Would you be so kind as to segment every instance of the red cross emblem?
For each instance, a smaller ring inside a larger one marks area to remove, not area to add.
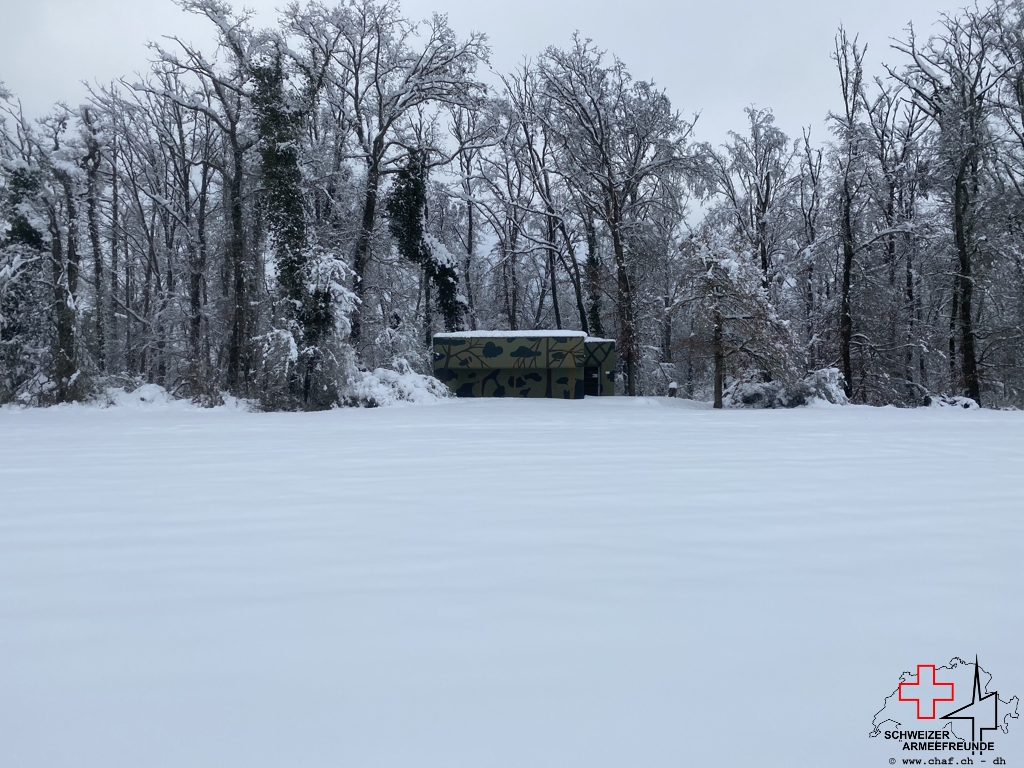
[[[936,719],[936,702],[954,701],[954,684],[935,681],[936,665],[921,664],[917,665],[917,683],[902,682],[898,685],[899,702],[917,701],[917,719],[922,720],[931,720]]]

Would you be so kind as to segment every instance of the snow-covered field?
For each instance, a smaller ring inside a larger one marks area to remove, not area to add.
[[[1024,691],[1024,413],[931,409],[809,408],[790,411],[714,411],[686,401],[612,398],[577,401],[453,401],[436,405],[306,414],[253,414],[231,409],[144,408],[0,410],[0,766],[15,768],[287,767],[404,768],[747,766],[885,766],[900,753],[867,733],[904,669],[977,654],[1005,698]],[[1023,717],[999,741],[1010,766],[1024,759]]]

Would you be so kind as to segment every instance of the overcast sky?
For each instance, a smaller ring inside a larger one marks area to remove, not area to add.
[[[636,78],[656,80],[683,113],[702,112],[696,137],[720,144],[729,129],[743,129],[745,106],[772,107],[781,128],[797,137],[802,125],[814,125],[819,139],[824,115],[836,105],[837,81],[829,55],[840,22],[869,45],[869,70],[881,72],[881,63],[895,61],[888,38],[900,35],[910,20],[923,33],[930,29],[941,11],[951,11],[963,3],[942,0],[560,0],[404,0],[405,14],[422,19],[434,11],[444,12],[459,35],[478,29],[490,37],[493,67],[507,72],[525,55],[534,55],[548,45],[566,46],[575,29],[624,60]],[[144,43],[172,33],[198,42],[211,37],[208,25],[178,9],[170,0],[0,0],[0,79],[21,98],[29,114],[39,116],[59,99],[74,103],[82,98],[81,80],[107,81],[145,69],[149,54]],[[270,24],[286,0],[250,0],[243,4],[257,11],[259,23]]]

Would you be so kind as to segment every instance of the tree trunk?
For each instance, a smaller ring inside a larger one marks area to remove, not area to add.
[[[232,327],[229,346],[227,377],[227,386],[229,391],[236,395],[243,394],[240,389],[243,378],[248,378],[243,358],[246,345],[246,331],[247,304],[245,273],[245,236],[242,192],[243,152],[237,141],[237,137],[232,136],[233,167],[231,176],[228,180],[228,187],[231,229],[229,247],[232,287]]]
[[[957,276],[954,275],[952,296],[948,343],[948,359],[950,379],[950,391],[955,392],[960,390],[961,382],[957,370],[957,332],[960,303],[959,294],[960,282]]]
[[[556,261],[555,254],[557,249],[556,236],[556,229],[553,217],[547,215],[546,229],[550,278],[550,286],[556,329],[562,330],[562,323],[560,309],[557,291]]]
[[[762,285],[767,292],[770,287],[771,260],[769,250],[767,217],[770,205],[772,190],[772,179],[770,173],[766,173],[764,180],[764,188],[758,190],[758,199],[756,211],[756,233],[758,250],[762,271]]]
[[[106,356],[104,295],[105,291],[99,219],[99,185],[98,180],[101,157],[98,146],[92,141],[87,159],[87,222],[93,260],[94,284],[96,305],[95,309],[96,363],[100,372],[106,372]]]
[[[906,260],[904,298],[907,312],[907,328],[905,362],[905,376],[908,400],[912,403],[919,398],[914,379],[914,344],[916,315],[915,308],[913,253],[908,248]]]
[[[117,150],[115,145],[112,150],[111,167],[111,212],[110,245],[111,256],[110,277],[109,327],[111,332],[112,341],[116,340],[118,331],[115,304],[115,300],[118,295],[118,281],[120,234],[119,190],[117,166]]]
[[[844,379],[844,391],[847,397],[852,399],[854,390],[853,383],[853,373],[851,355],[852,335],[851,285],[854,254],[852,219],[852,196],[848,186],[844,186],[844,195],[842,203],[842,231],[843,261],[841,285],[840,338],[840,355]]]
[[[57,402],[65,402],[76,399],[75,383],[77,375],[76,335],[77,295],[79,260],[76,237],[77,211],[70,176],[60,171],[57,176],[62,185],[64,193],[67,236],[66,250],[62,243],[61,223],[56,209],[51,206],[50,215],[51,255],[56,318],[57,343],[55,368]]]
[[[477,324],[476,311],[472,287],[471,272],[475,254],[475,208],[471,198],[472,194],[471,185],[467,176],[464,180],[463,186],[466,197],[467,226],[466,245],[466,258],[464,264],[464,279],[467,301],[470,329],[477,330]]]
[[[133,275],[131,252],[130,247],[126,245],[125,251],[124,268],[125,273],[124,284],[125,334],[125,362],[127,370],[131,374],[137,373],[137,362],[133,347],[133,333],[132,326],[133,318],[131,310],[133,287],[132,281]]]
[[[693,399],[695,389],[694,385],[695,371],[693,356],[693,347],[692,340],[695,335],[696,325],[696,318],[692,316],[690,325],[689,338],[686,349],[687,349],[686,395],[688,399]]]
[[[51,210],[50,217],[51,257],[56,323],[56,332],[57,344],[54,374],[55,378],[57,402],[66,402],[72,399],[73,378],[77,367],[75,352],[75,323],[74,294],[70,286],[75,282],[73,275],[74,269],[65,255],[60,225],[55,211]],[[68,252],[70,252],[72,240],[69,232]]]
[[[723,393],[725,361],[723,334],[723,319],[721,311],[716,307],[714,314],[713,352],[714,356],[714,399],[713,406],[716,410],[723,408]]]
[[[637,360],[637,349],[632,290],[626,263],[625,250],[618,221],[613,218],[614,224],[610,226],[617,269],[617,299],[620,324],[620,350],[625,366],[627,396],[636,396]]]
[[[206,225],[207,190],[208,176],[204,168],[197,206],[195,243],[190,242],[189,287],[189,349],[193,388],[197,391],[205,387],[206,365],[201,361],[203,357],[202,332],[203,304],[203,278],[205,271],[207,254]]]
[[[358,346],[362,335],[362,309],[365,296],[365,274],[369,262],[371,240],[374,229],[381,173],[376,157],[368,165],[366,185],[360,229],[356,241],[353,260],[354,282],[353,288],[358,301],[353,313],[350,336],[353,346]]]
[[[587,313],[589,332],[598,337],[604,337],[605,333],[601,319],[600,292],[600,263],[597,251],[597,233],[592,219],[588,216],[583,217],[587,240],[587,257],[585,271],[585,277],[589,302]]]
[[[426,269],[422,270],[422,279],[424,295],[424,337],[426,349],[430,349],[432,344],[432,327],[433,319],[432,304],[431,279]]]
[[[673,361],[672,347],[673,341],[672,313],[669,309],[671,301],[670,296],[663,296],[663,303],[664,308],[662,320],[662,347],[661,362],[670,365]]]
[[[575,252],[564,221],[560,219],[559,228],[566,246],[568,257],[567,269],[573,284],[581,330],[585,333],[590,333],[583,291],[583,282]]]
[[[805,298],[805,326],[808,342],[808,363],[811,370],[816,370],[818,366],[818,345],[815,339],[814,322],[815,297],[814,284],[814,265],[812,261],[807,268]]]
[[[980,382],[976,356],[976,340],[973,322],[973,284],[971,250],[968,230],[969,226],[968,219],[971,204],[970,193],[965,182],[960,178],[956,183],[954,206],[954,230],[958,260],[958,270],[955,276],[959,298],[960,344],[962,358],[961,371],[963,392],[981,406]]]

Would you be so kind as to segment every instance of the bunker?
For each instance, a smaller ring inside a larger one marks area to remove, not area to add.
[[[615,341],[589,337],[582,331],[536,330],[531,331],[472,331],[435,334],[433,341],[434,374],[459,397],[539,397],[581,400],[585,396],[609,396],[615,394]]]

